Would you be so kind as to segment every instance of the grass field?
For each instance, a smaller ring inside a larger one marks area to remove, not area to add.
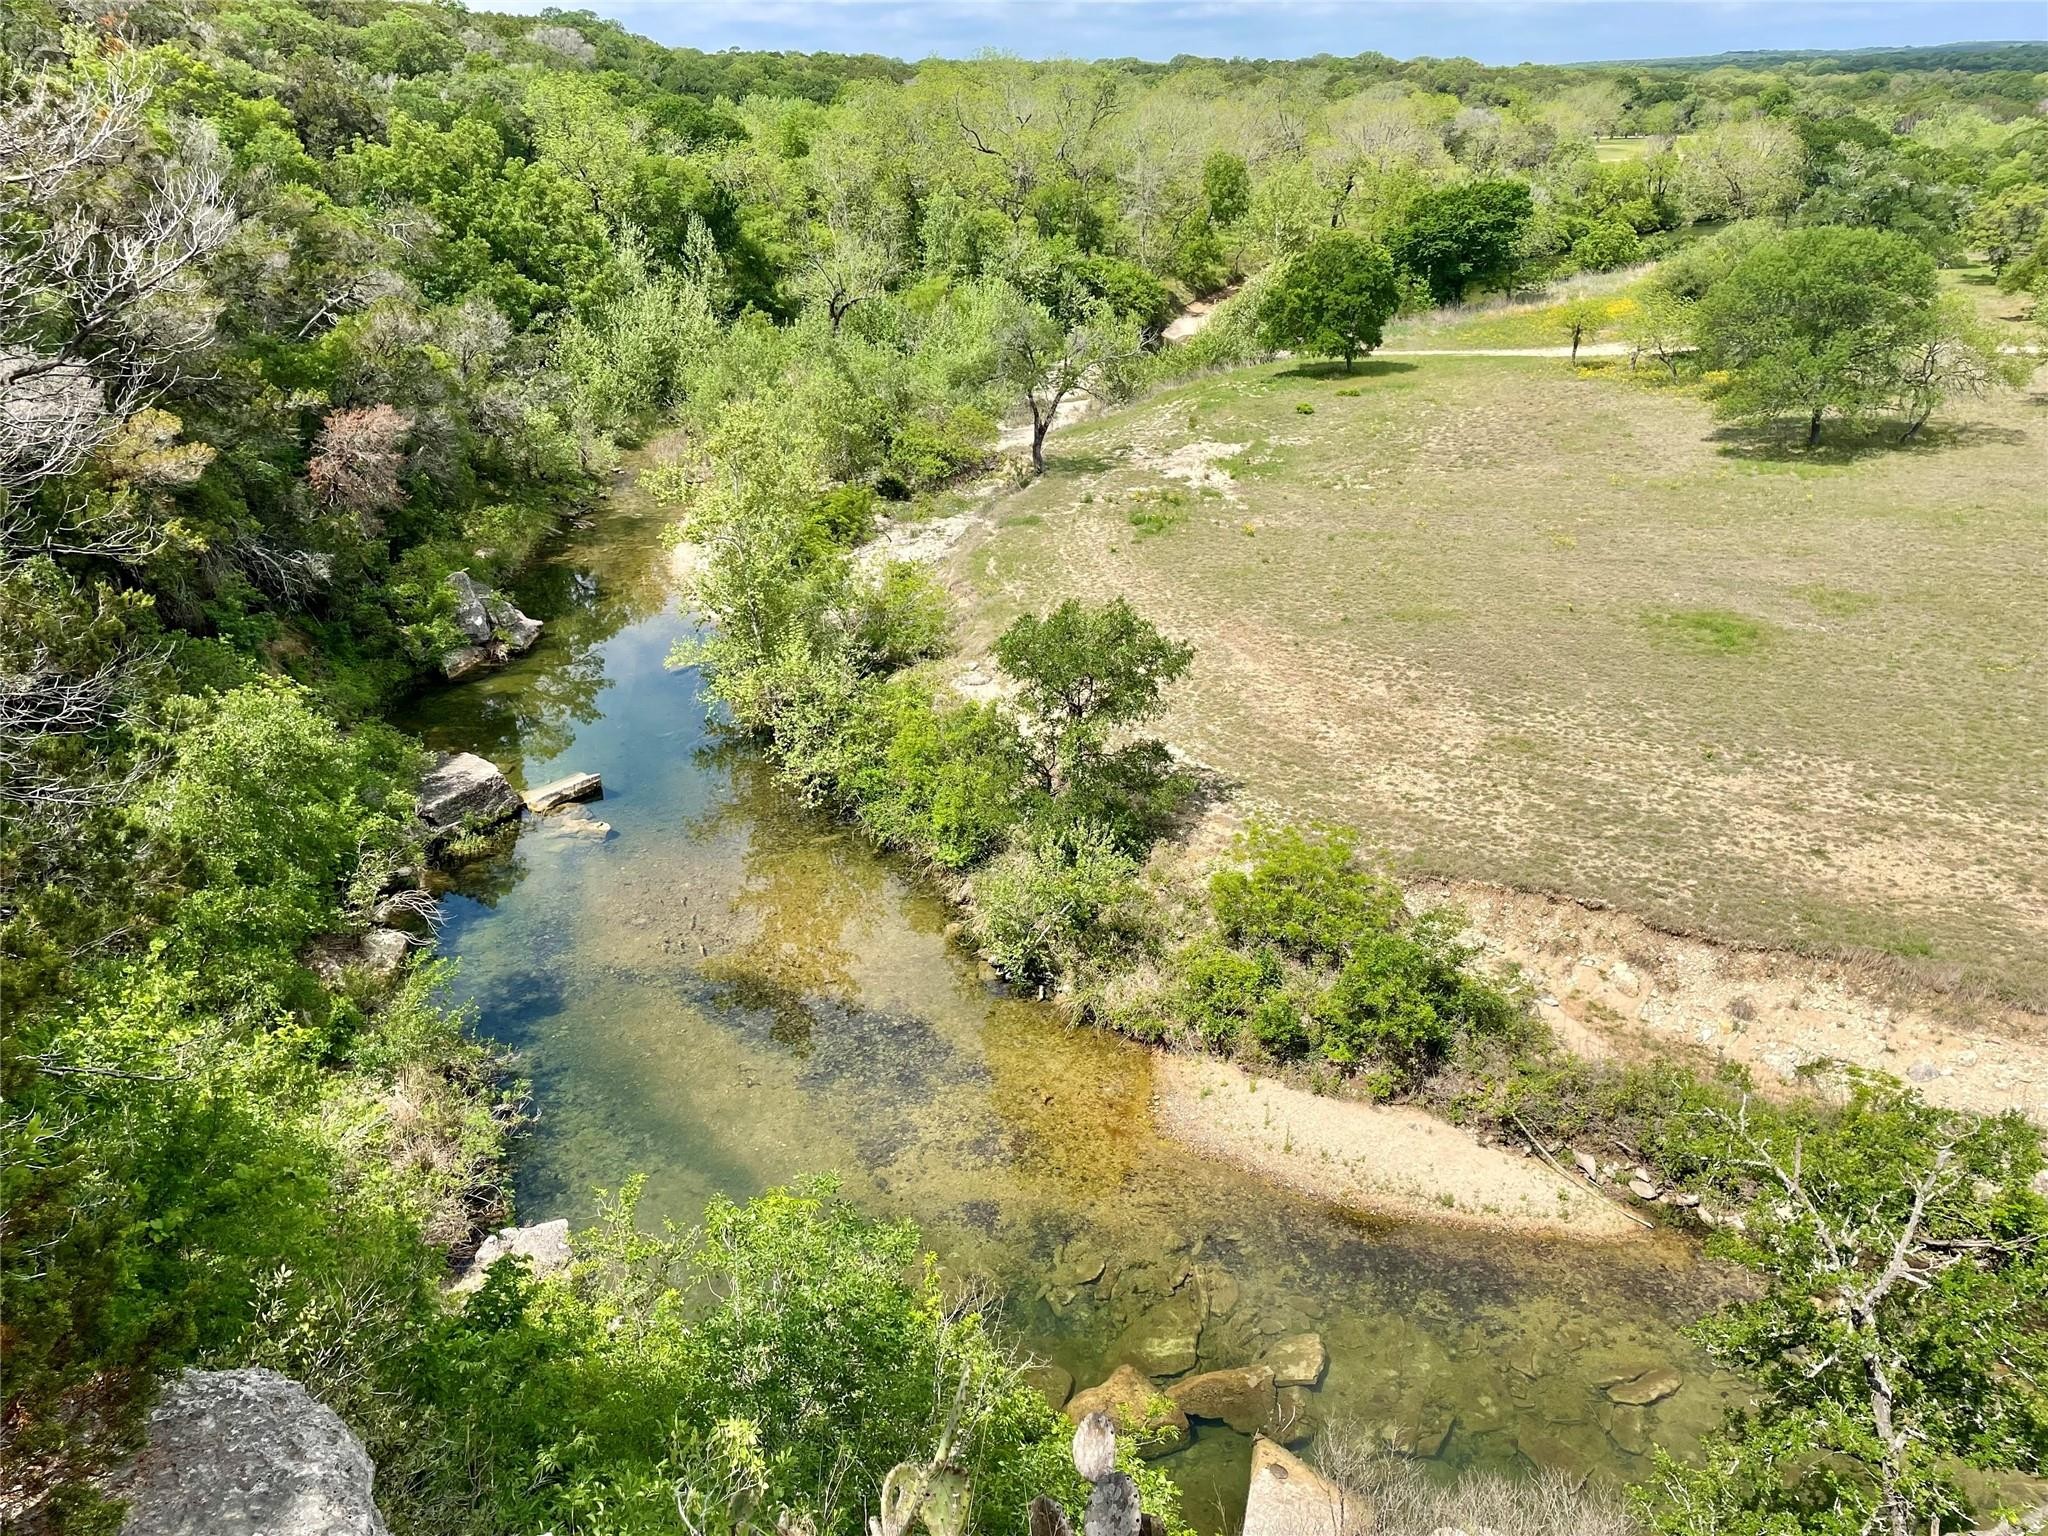
[[[1389,348],[1523,348],[1568,346],[1571,338],[1562,318],[1568,300],[1588,296],[1602,303],[1600,323],[1582,339],[1588,341],[1619,339],[1622,321],[1648,280],[1648,268],[1634,268],[1623,271],[1575,275],[1537,298],[1514,301],[1487,298],[1467,305],[1432,310],[1422,315],[1401,319],[1389,328],[1386,344]]]
[[[976,594],[971,650],[1013,616],[1071,594],[1124,595],[1199,650],[1167,734],[1238,784],[1248,805],[1356,824],[1402,868],[1604,899],[1662,926],[1771,945],[1886,951],[1925,971],[2039,1004],[2048,991],[2048,392],[1962,407],[1915,449],[1826,447],[1815,456],[1717,426],[1693,396],[1536,360],[1385,358],[1344,376],[1275,365],[1210,377],[1056,435],[1046,476],[993,504],[988,530],[960,547],[955,576]]]

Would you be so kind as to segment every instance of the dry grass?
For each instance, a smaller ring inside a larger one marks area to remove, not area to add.
[[[1580,1480],[1549,1470],[1521,1480],[1496,1473],[1466,1472],[1449,1482],[1430,1477],[1408,1458],[1391,1451],[1357,1427],[1334,1423],[1319,1436],[1311,1455],[1319,1470],[1349,1493],[1357,1494],[1371,1511],[1370,1536],[1433,1536],[1441,1531],[1490,1532],[1497,1536],[1634,1536],[1640,1529],[1621,1497],[1603,1485],[1583,1486]]]
[[[1585,297],[1602,302],[1598,323],[1581,338],[1587,342],[1619,339],[1623,322],[1647,283],[1651,267],[1640,266],[1611,272],[1577,274],[1553,284],[1539,294],[1522,297],[1483,296],[1465,304],[1434,309],[1394,323],[1385,342],[1390,349],[1527,348],[1569,346],[1570,334],[1563,318],[1567,302]]]
[[[1963,406],[1913,449],[1832,444],[1809,456],[1775,438],[1720,429],[1691,395],[1549,360],[1375,360],[1351,377],[1274,365],[1204,379],[1056,437],[1048,475],[991,507],[990,530],[954,557],[978,598],[971,643],[1066,594],[1125,594],[1199,653],[1166,727],[1198,759],[1240,782],[1247,805],[1356,824],[1406,871],[1555,891],[1615,904],[1661,927],[1754,943],[1899,956],[1918,975],[2039,1003],[2048,988],[2048,395]],[[1131,516],[1179,489],[1186,516],[1143,536]]]

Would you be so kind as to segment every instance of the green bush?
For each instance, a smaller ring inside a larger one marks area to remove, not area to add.
[[[1476,953],[1458,942],[1460,915],[1443,908],[1410,918],[1392,881],[1358,864],[1355,838],[1339,829],[1313,834],[1254,823],[1239,840],[1244,867],[1222,869],[1210,879],[1208,916],[1214,926],[1169,958],[1165,1011],[1213,1048],[1251,1051],[1279,1060],[1311,1057],[1346,1070],[1371,1071],[1387,1088],[1417,1080],[1463,1043],[1512,1034],[1523,1017],[1516,1000],[1469,969]]]
[[[960,869],[978,862],[1002,845],[1034,799],[1035,789],[1029,761],[1012,723],[992,704],[937,705],[928,685],[906,680],[889,683],[869,697],[880,737],[887,743],[869,771],[849,786],[854,813],[866,830],[884,844],[917,854],[946,869]]]
[[[1249,953],[1229,947],[1213,936],[1205,936],[1182,949],[1173,959],[1173,1002],[1180,1017],[1211,1047],[1235,1048],[1263,1003],[1283,985],[1286,974],[1278,956],[1268,948]]]
[[[949,648],[952,622],[947,594],[927,568],[911,562],[893,560],[858,584],[853,595],[850,625],[852,643],[864,669],[884,675],[945,654]]]
[[[1269,945],[1297,960],[1332,961],[1361,934],[1389,928],[1403,911],[1398,887],[1358,866],[1356,840],[1350,833],[1333,829],[1311,836],[1292,826],[1275,827],[1255,822],[1244,832],[1239,845],[1248,866],[1221,870],[1211,878],[1211,909],[1225,942],[1247,950]]]
[[[1046,982],[1104,949],[1118,925],[1119,909],[1127,909],[1138,899],[1137,862],[1122,849],[1112,830],[1083,824],[1056,831],[1030,827],[976,878],[974,889],[976,941],[997,969],[1018,982]]]

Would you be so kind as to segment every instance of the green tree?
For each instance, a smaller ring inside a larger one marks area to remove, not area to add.
[[[1889,1079],[1851,1075],[1840,1111],[1752,1112],[1750,1105],[1701,1112],[1704,1157],[1722,1178],[1756,1190],[1742,1231],[1719,1240],[1722,1251],[1764,1277],[1765,1293],[1714,1318],[1699,1331],[1713,1352],[1763,1391],[1760,1407],[1732,1423],[1699,1466],[1662,1461],[1660,1498],[1648,1506],[1657,1527],[1676,1536],[1789,1531],[1897,1536],[1971,1526],[1974,1512],[1954,1476],[1964,1466],[2040,1471],[2048,1455],[2048,1202],[2032,1183],[2043,1164],[2039,1133],[2014,1112],[1990,1119],[1934,1108]]]
[[[1342,356],[1347,373],[1358,355],[1371,352],[1382,340],[1384,326],[1400,303],[1393,261],[1379,243],[1346,231],[1330,231],[1292,259],[1265,294],[1260,313],[1263,335],[1270,346],[1299,348],[1322,356]]]
[[[1730,375],[1716,396],[1722,410],[1737,417],[1769,421],[1794,414],[1807,420],[1807,446],[1818,444],[1827,415],[1856,419],[1896,398],[1907,351],[1927,336],[1933,324],[1937,283],[1933,259],[1904,235],[1868,229],[1818,228],[1794,231],[1757,246],[1707,292],[1696,311],[1702,362]]]
[[[2009,187],[1981,205],[1966,224],[1963,237],[1971,250],[1982,254],[2002,281],[2009,269],[2026,264],[2040,248],[2044,232],[2048,232],[2048,186],[2029,181]]]
[[[1898,407],[1906,421],[1901,441],[1912,440],[1943,401],[1957,396],[1979,396],[2024,383],[2037,362],[2031,354],[2001,352],[2001,336],[1978,319],[1974,306],[1964,294],[1943,294],[1928,328],[1916,343],[1907,348],[1899,362]]]
[[[1592,334],[1597,332],[1606,314],[1605,306],[1595,298],[1581,296],[1566,301],[1559,310],[1558,326],[1568,336],[1571,349],[1571,358],[1575,363],[1581,344]]]
[[[1109,733],[1151,717],[1160,710],[1162,689],[1186,675],[1193,658],[1192,648],[1164,636],[1121,597],[1095,608],[1069,598],[1047,616],[1021,616],[999,637],[993,650],[1000,667],[1018,682],[1037,774],[1046,791],[1060,794],[1104,754]]]
[[[1211,226],[1224,227],[1235,224],[1250,211],[1252,188],[1250,173],[1242,156],[1219,149],[1208,156],[1203,166],[1202,179],[1204,207]]]
[[[1573,242],[1571,249],[1572,258],[1582,268],[1592,271],[1605,271],[1630,265],[1643,259],[1643,244],[1633,227],[1623,219],[1610,217],[1601,219]]]
[[[1388,243],[1395,262],[1405,272],[1421,280],[1439,305],[1460,302],[1470,288],[1507,287],[1516,271],[1522,237],[1535,212],[1528,185],[1515,179],[1471,180],[1424,193],[1414,201]]]
[[[1029,408],[1032,427],[1030,449],[1033,471],[1044,472],[1044,444],[1063,403],[1078,393],[1113,399],[1127,388],[1127,370],[1140,356],[1143,347],[1136,322],[1099,303],[1072,324],[1062,324],[1044,305],[1022,299],[997,331],[997,373]]]

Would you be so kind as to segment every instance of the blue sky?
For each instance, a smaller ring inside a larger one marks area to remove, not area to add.
[[[1167,58],[1181,52],[1218,56],[1284,57],[1375,50],[1399,57],[1464,55],[1492,64],[1670,56],[1749,48],[1846,48],[1960,41],[2048,39],[2048,0],[1354,0],[909,0],[582,0],[592,9],[660,42],[710,49],[729,47],[882,53],[907,58],[966,56],[989,48],[1030,56]],[[543,0],[472,0],[481,9],[537,11]]]

